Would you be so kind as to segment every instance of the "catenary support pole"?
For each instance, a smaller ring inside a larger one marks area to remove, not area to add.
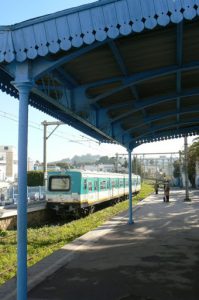
[[[134,223],[133,216],[132,199],[132,160],[131,153],[132,155],[132,150],[128,149],[128,163],[129,179],[129,222],[127,223],[132,224]]]
[[[45,191],[47,187],[47,156],[46,158],[47,154],[47,122],[45,121],[42,123],[44,127],[43,146],[43,169],[44,177],[44,181]]]
[[[184,201],[191,201],[189,197],[189,189],[188,174],[188,147],[187,136],[185,136],[184,139],[184,152],[185,156],[184,161],[185,177],[185,197]]]
[[[30,90],[32,86],[32,82],[23,82],[19,83],[14,81],[15,86],[19,92],[19,114],[18,137],[18,192],[17,215],[17,300],[27,300],[27,153],[28,131],[28,102]]]
[[[49,138],[60,125],[64,125],[64,123],[62,122],[49,122],[45,121],[41,123],[44,127],[43,145],[43,166],[44,178],[44,182],[45,190],[47,190],[47,179],[48,175],[47,164],[47,141]],[[50,125],[56,125],[56,126],[51,132],[47,137],[47,126],[49,126]]]

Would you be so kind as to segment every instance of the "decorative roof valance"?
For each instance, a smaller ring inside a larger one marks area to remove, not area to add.
[[[158,25],[165,26],[170,22],[177,23],[181,22],[183,18],[190,20],[194,18],[199,12],[199,0],[123,0],[119,1],[102,1],[63,11],[34,19],[10,26],[0,26],[0,62],[11,62],[15,60],[21,62],[27,59],[34,59],[38,56],[45,56],[50,53],[56,53],[61,50],[66,51],[73,47],[80,47],[84,44],[91,44],[97,41],[103,41],[108,38],[114,39],[121,35],[128,35],[134,32],[140,32],[146,29],[152,29]]]

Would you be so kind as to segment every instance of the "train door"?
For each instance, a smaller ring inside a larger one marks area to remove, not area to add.
[[[129,194],[129,178],[126,178],[126,193],[128,197]]]
[[[132,192],[135,193],[136,191],[136,177],[134,176],[132,176]]]
[[[123,186],[123,199],[125,196],[125,177],[122,178]]]
[[[94,201],[97,202],[98,202],[99,198],[99,179],[98,178],[94,178]]]
[[[109,200],[112,196],[112,192],[111,183],[111,179],[109,178],[107,178],[107,184],[108,196]]]
[[[81,201],[83,202],[88,201],[87,196],[88,198],[88,183],[87,178],[83,177],[82,178],[82,186],[81,197]]]
[[[116,181],[113,177],[111,180],[111,198],[117,197],[116,196],[117,193],[116,192],[117,189],[116,188]]]
[[[135,191],[135,179],[133,175],[132,176],[132,191],[133,195]]]

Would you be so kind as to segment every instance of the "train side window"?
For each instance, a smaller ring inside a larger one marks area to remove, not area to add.
[[[104,180],[100,182],[100,190],[105,190],[106,188],[106,181]]]
[[[71,178],[68,176],[51,176],[49,179],[49,190],[52,191],[69,191],[70,189],[71,182]]]

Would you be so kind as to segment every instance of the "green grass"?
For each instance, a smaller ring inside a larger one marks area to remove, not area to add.
[[[84,218],[65,224],[50,226],[44,226],[40,228],[28,228],[28,266],[31,266],[50,254],[59,249],[64,245],[70,242],[84,234],[96,228],[101,225],[106,221],[119,213],[128,209],[128,201],[124,201],[119,203],[114,206],[109,207],[99,211]],[[17,260],[16,255],[16,231],[6,231],[3,235],[2,239],[0,239],[0,253],[1,257],[0,262],[0,284],[2,284],[16,274],[16,264]],[[133,203],[134,205],[139,201],[147,197],[151,193],[153,192],[153,188],[150,184],[143,183],[141,191],[137,196],[133,197]]]

